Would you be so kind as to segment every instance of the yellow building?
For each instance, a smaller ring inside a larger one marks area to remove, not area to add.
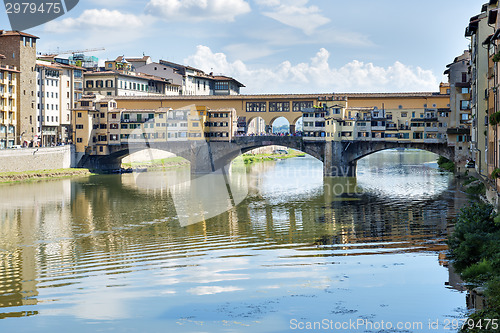
[[[72,124],[73,128],[73,142],[76,147],[76,152],[94,155],[105,155],[109,154],[109,144],[119,144],[119,138],[115,137],[119,117],[118,112],[114,112],[116,109],[116,102],[111,98],[106,98],[100,95],[86,95],[78,102],[79,106],[73,110]]]
[[[17,121],[16,117],[17,111],[17,94],[16,90],[19,72],[16,67],[5,65],[1,62],[6,57],[0,54],[0,148],[14,147],[16,139],[16,133]]]
[[[235,137],[237,133],[238,123],[238,119],[236,111],[234,108],[221,108],[217,109],[208,111],[208,117],[205,123],[205,136],[208,141],[231,141]]]
[[[221,109],[213,110],[200,106],[192,106],[176,110],[168,107],[162,107],[155,109],[129,109],[117,108],[116,101],[112,98],[99,95],[86,95],[78,103],[78,107],[73,110],[73,141],[76,146],[77,153],[85,153],[91,155],[108,155],[112,146],[138,143],[194,140],[231,141],[237,132],[237,118],[235,109]]]

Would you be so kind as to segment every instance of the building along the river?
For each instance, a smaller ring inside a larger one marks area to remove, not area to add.
[[[36,135],[36,118],[37,114],[35,101],[36,97],[36,73],[35,69],[36,61],[36,47],[38,37],[25,33],[17,31],[8,31],[0,30],[0,51],[4,54],[3,65],[14,66],[19,71],[16,83],[15,92],[17,101],[16,108],[16,113],[17,126],[14,127],[14,134],[18,143],[25,141],[33,141]]]
[[[223,141],[231,141],[237,133],[237,119],[236,110],[229,108],[221,108],[212,110],[202,106],[190,106],[175,110],[168,107],[162,107],[155,109],[130,109],[118,108],[114,98],[100,95],[85,95],[79,102],[79,106],[73,109],[73,121],[74,133],[73,138],[77,152],[92,155],[109,155],[109,146],[133,143],[141,143],[145,140],[152,142],[181,141],[192,140]]]
[[[2,62],[6,57],[0,53],[0,148],[13,147],[16,141],[17,113],[18,104],[17,101],[17,91],[18,83],[17,83],[19,72],[15,66],[6,65]]]
[[[488,24],[488,3],[482,7],[481,13],[471,18],[464,35],[471,38],[471,89],[472,91],[471,108],[473,120],[471,133],[472,153],[475,159],[477,172],[485,178],[488,172],[487,163],[487,142],[488,120],[488,81],[487,77],[488,71],[488,49],[482,46],[483,42],[493,30]]]
[[[498,12],[500,5],[498,1],[491,1],[487,4],[483,5],[481,16],[484,17],[478,27],[478,29],[485,26],[483,22],[486,22],[486,36],[482,35],[480,40],[473,39],[474,43],[471,44],[473,54],[475,53],[477,61],[483,66],[479,67],[472,62],[471,68],[476,70],[477,77],[486,78],[486,86],[485,95],[486,109],[485,123],[486,123],[487,159],[487,174],[482,176],[488,176],[492,178],[495,184],[495,189],[500,192],[500,183],[498,179],[495,175],[500,170],[500,155],[499,151],[500,137],[499,129],[500,117],[500,106],[499,108],[500,94],[498,90],[500,80],[499,76],[500,46],[500,19]],[[481,91],[476,91],[472,90],[473,100],[482,100]],[[474,31],[474,25],[472,19],[467,31]],[[481,50],[477,50],[479,43],[480,45]],[[486,69],[484,64],[487,64]]]
[[[472,116],[470,104],[471,95],[470,92],[471,87],[469,70],[470,54],[469,50],[465,50],[463,54],[455,58],[453,62],[447,65],[447,69],[444,73],[448,76],[450,87],[450,120],[447,132],[449,145],[455,147],[455,155],[458,160],[465,161],[471,158],[470,144]]]
[[[338,96],[330,98],[322,98],[318,101],[318,105],[311,108],[303,109],[304,141],[374,141],[431,143],[447,143],[447,130],[450,119],[449,99],[432,100],[430,106],[426,103],[421,106],[417,104],[407,104],[407,108],[400,104],[394,109],[394,104],[388,103],[388,109],[383,102],[381,109],[377,106],[366,107],[350,107],[350,99],[346,96]],[[447,85],[443,85],[440,95],[447,96]]]

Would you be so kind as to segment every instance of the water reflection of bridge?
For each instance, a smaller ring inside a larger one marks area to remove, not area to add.
[[[202,254],[204,250],[198,242],[200,238],[209,239],[215,235],[227,241],[217,244],[212,242],[209,246],[232,246],[245,247],[245,241],[261,243],[263,247],[298,250],[295,255],[309,259],[308,250],[324,250],[324,256],[358,255],[379,252],[385,247],[386,252],[423,251],[436,251],[442,249],[442,243],[448,220],[442,216],[453,215],[460,205],[460,201],[447,198],[449,191],[419,201],[409,200],[396,203],[392,199],[358,191],[359,182],[354,178],[321,178],[321,183],[313,183],[307,195],[288,202],[276,201],[256,190],[261,184],[256,183],[259,179],[248,179],[249,197],[242,203],[217,216],[183,228],[179,227],[173,200],[174,195],[184,195],[187,186],[170,186],[191,178],[189,169],[172,171],[164,174],[164,182],[142,183],[145,187],[137,188],[133,175],[98,176],[74,181],[68,180],[15,186],[0,192],[0,202],[9,202],[2,209],[0,251],[0,318],[35,314],[39,288],[58,288],[75,282],[74,276],[82,277],[99,273],[96,268],[108,274],[124,269],[123,258],[129,258],[131,262],[146,255],[140,252],[146,247],[149,260],[163,262],[172,256],[185,258]],[[436,213],[430,218],[424,214],[429,211]],[[190,252],[183,252],[184,247],[190,247]],[[261,168],[273,168],[272,163]],[[345,189],[341,194],[334,189]],[[92,260],[92,268],[86,261]]]

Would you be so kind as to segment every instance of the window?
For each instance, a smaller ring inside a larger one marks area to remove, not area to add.
[[[460,108],[461,110],[465,110],[470,109],[470,101],[468,100],[461,100],[460,104]]]
[[[246,105],[246,112],[266,112],[266,102],[247,102]]]
[[[229,85],[228,82],[216,82],[215,84],[215,88],[213,89],[218,90],[227,90],[229,89]]]
[[[77,128],[75,129],[82,129],[85,127],[81,124],[77,124],[75,127]]]
[[[77,138],[77,143],[82,143],[83,139],[82,141],[82,138]]]
[[[117,114],[115,113],[112,114],[112,119],[116,119],[117,118]]]
[[[305,109],[314,107],[313,106],[313,102],[311,101],[307,101],[305,102],[293,102],[292,104],[292,108],[293,112],[301,112]]]
[[[97,80],[96,83],[96,88],[103,88],[103,80]]]
[[[106,87],[109,88],[113,88],[113,81],[111,80],[106,80]]]
[[[77,115],[78,118],[81,118],[82,117],[82,113],[80,112],[78,112]]]
[[[93,88],[94,86],[94,82],[92,80],[88,80],[87,82],[86,80],[86,88]]]
[[[465,87],[461,88],[461,93],[464,94],[468,94],[469,92],[469,88]]]
[[[290,104],[289,102],[270,102],[269,105],[269,112],[289,112]]]
[[[398,106],[399,109],[403,109],[403,106],[401,105]]]

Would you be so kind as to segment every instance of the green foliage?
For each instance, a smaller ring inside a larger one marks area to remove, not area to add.
[[[496,179],[494,178],[499,178],[500,176],[500,170],[499,168],[495,168],[492,173],[491,176],[491,178]]]
[[[494,126],[500,123],[500,112],[496,112],[492,114],[491,114],[489,119],[490,125]]]
[[[478,180],[478,178],[471,176],[470,177],[466,179],[463,183],[464,186],[469,184],[473,182]]]
[[[485,240],[489,234],[494,232],[498,226],[494,223],[493,207],[490,205],[476,202],[461,209],[460,213],[457,215],[455,227],[453,232],[448,238],[448,244],[450,251],[450,256],[457,271],[461,273],[468,267],[481,261],[482,257],[486,250],[487,243]]]
[[[492,263],[488,260],[484,259],[467,267],[463,270],[462,275],[463,279],[477,285],[481,284],[485,282],[492,277],[493,272]]]
[[[453,172],[455,171],[455,165],[453,162],[446,158],[442,156],[439,156],[437,163],[440,168],[448,171]]]
[[[467,323],[469,322],[478,325],[479,322],[484,324],[488,322],[488,320],[500,318],[499,312],[493,308],[487,308],[487,309],[475,312],[469,316],[468,320],[463,327],[459,332],[464,333],[498,333],[498,329],[493,329],[491,323],[488,329],[485,328],[486,324],[483,328],[476,327],[469,330]]]
[[[478,185],[472,186],[466,189],[465,192],[469,194],[476,195],[484,195],[486,192],[486,188],[484,184],[485,183],[479,183]]]
[[[496,271],[497,275],[487,282],[487,287],[486,291],[487,301],[488,306],[494,309],[497,309],[497,312],[500,308],[500,277],[498,274],[498,270]],[[498,313],[496,318],[499,318]]]
[[[469,320],[476,322],[486,319],[500,318],[500,216],[496,216],[491,205],[480,203],[473,203],[469,206],[464,207],[458,215],[453,233],[448,238],[449,254],[454,266],[466,283],[476,286],[480,285],[485,287],[486,303],[486,308],[470,315]],[[497,332],[498,330],[487,329],[478,327],[472,328],[466,326],[460,332],[476,333],[483,332]]]
[[[500,60],[500,52],[499,52],[495,54],[492,59],[494,63],[495,62],[499,62]]]

